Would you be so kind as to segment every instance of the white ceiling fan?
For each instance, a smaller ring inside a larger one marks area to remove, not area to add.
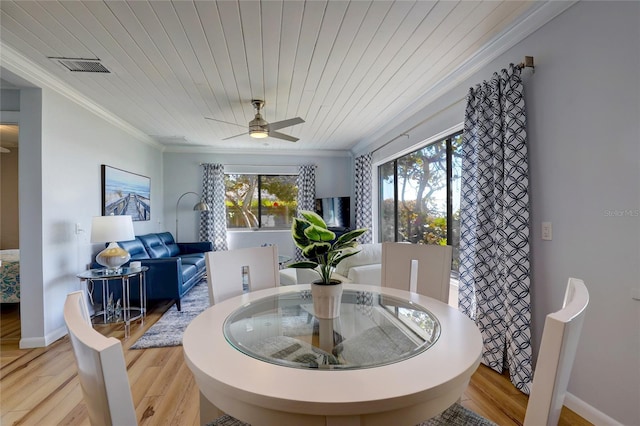
[[[267,122],[261,115],[261,110],[264,105],[264,101],[260,100],[252,100],[251,102],[256,111],[254,119],[249,122],[248,125],[249,131],[243,133],[222,139],[222,140],[226,140],[247,134],[254,138],[261,138],[272,137],[292,142],[296,142],[300,139],[298,138],[275,131],[281,129],[306,122],[302,118],[298,117],[288,119],[271,123]],[[238,124],[216,119],[215,118],[205,117],[206,119],[243,127],[245,126]]]

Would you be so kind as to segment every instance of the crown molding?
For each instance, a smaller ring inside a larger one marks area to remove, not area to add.
[[[503,31],[488,42],[473,55],[456,69],[427,90],[420,99],[401,111],[392,119],[372,131],[352,147],[351,152],[363,152],[375,143],[380,141],[380,135],[385,135],[397,129],[399,123],[404,123],[410,117],[418,113],[437,99],[456,87],[479,71],[484,67],[580,0],[571,1],[557,1],[535,2],[533,8],[535,9]],[[523,58],[514,58],[518,62]],[[394,136],[384,138],[389,139]]]
[[[315,157],[353,157],[351,151],[347,150],[304,150],[300,149],[294,150],[290,149],[258,148],[252,149],[251,154],[245,149],[228,149],[211,147],[199,145],[195,146],[175,145],[169,145],[164,148],[164,153],[185,153],[200,154],[204,153],[209,154],[227,154],[231,155],[236,154],[244,155],[253,154],[257,155],[280,156]]]
[[[45,87],[58,93],[91,112],[140,141],[162,151],[163,146],[153,139],[138,129],[114,114],[100,106],[50,74],[45,71],[36,64],[27,59],[12,48],[8,46],[0,40],[0,65],[4,68],[22,78],[39,87]]]

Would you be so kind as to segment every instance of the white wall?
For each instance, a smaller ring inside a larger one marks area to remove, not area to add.
[[[85,269],[100,245],[93,246],[89,243],[91,218],[101,215],[101,163],[151,177],[151,221],[134,223],[136,235],[161,229],[163,218],[162,206],[163,189],[161,151],[140,141],[51,89],[21,89],[20,134],[21,154],[20,159],[21,283],[22,347],[45,346],[66,333],[62,316],[62,307],[67,293],[82,288],[76,274]],[[84,232],[75,234],[75,224],[79,223]]]
[[[587,3],[571,9],[546,31],[542,30],[535,35],[540,46],[547,46],[542,57],[549,64],[545,71],[544,64],[531,80],[531,104],[535,108],[529,122],[531,144],[533,228],[534,242],[533,248],[534,314],[539,319],[536,337],[540,338],[541,318],[547,313],[558,308],[567,275],[583,278],[589,289],[591,300],[569,388],[571,393],[625,424],[640,424],[640,302],[631,299],[632,288],[640,289],[640,72],[640,2]],[[546,243],[539,239],[541,221],[552,221],[554,240]],[[632,211],[628,216],[609,216],[617,211]]]
[[[20,232],[20,244],[21,256],[20,269],[21,289],[21,338],[20,347],[30,347],[45,346],[58,336],[45,336],[45,318],[43,273],[42,206],[42,161],[42,93],[40,89],[23,89],[20,94],[20,112],[23,118],[18,115],[18,120],[20,124],[19,139],[21,154],[19,158],[19,176]]]
[[[203,169],[199,164],[206,163],[223,163],[228,171],[231,166],[235,172],[255,170],[263,172],[280,173],[297,169],[300,164],[316,164],[316,197],[351,196],[353,188],[352,176],[353,172],[351,155],[346,152],[327,153],[323,152],[301,155],[283,155],[266,152],[261,154],[251,155],[198,153],[164,153],[165,216],[168,230],[175,234],[176,203],[181,194],[190,190],[201,195]],[[280,254],[292,255],[294,250],[289,231],[255,230],[257,231],[228,231],[228,243],[230,249],[257,246],[265,243],[278,245]],[[181,242],[198,240],[199,214],[191,210],[198,198],[194,195],[187,195],[181,201],[179,207],[179,238]]]
[[[499,57],[480,71],[381,138],[374,145],[380,146],[421,121],[427,122],[378,152],[376,158],[384,158],[463,121],[464,97],[468,88],[490,77],[491,73],[521,60],[527,54],[535,57],[536,69],[523,71],[526,99],[530,159],[532,292],[534,356],[538,351],[545,315],[559,309],[568,277],[572,276],[584,279],[591,297],[569,387],[570,397],[566,402],[572,409],[582,409],[599,424],[608,424],[612,418],[626,425],[640,425],[640,302],[631,299],[632,289],[640,291],[640,42],[640,2],[579,2]],[[541,241],[541,224],[545,220],[553,223],[553,241]]]

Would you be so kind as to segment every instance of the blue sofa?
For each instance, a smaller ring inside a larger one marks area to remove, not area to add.
[[[135,240],[118,242],[119,245],[130,253],[132,261],[140,261],[142,266],[150,267],[146,274],[146,290],[147,300],[164,300],[168,299],[175,300],[177,309],[181,310],[180,299],[206,274],[205,252],[213,251],[213,244],[209,242],[176,243],[170,231],[136,236]],[[139,298],[137,287],[132,280],[131,291],[131,299],[135,300]],[[118,295],[113,294],[117,300]]]

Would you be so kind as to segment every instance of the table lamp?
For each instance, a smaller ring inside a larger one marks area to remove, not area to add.
[[[96,255],[96,262],[108,269],[108,272],[115,273],[119,272],[122,265],[130,260],[130,255],[127,251],[120,247],[116,241],[127,241],[135,239],[132,218],[130,215],[113,215],[109,216],[98,216],[92,218],[91,239],[91,243],[109,242],[109,245],[102,251]]]

